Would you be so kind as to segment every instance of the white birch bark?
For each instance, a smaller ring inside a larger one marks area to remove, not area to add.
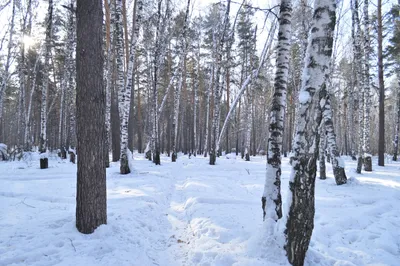
[[[368,13],[369,0],[364,0],[364,5],[363,9],[364,19],[364,52],[364,98],[364,121],[363,140],[364,162],[364,171],[372,171],[372,160],[370,152],[370,108],[371,104],[370,85],[370,75],[369,66],[371,49],[370,44],[370,40],[369,29],[370,25],[369,20],[369,11]]]
[[[44,74],[42,90],[41,109],[41,118],[40,137],[39,150],[43,158],[47,158],[46,152],[47,148],[47,137],[46,133],[47,129],[47,98],[49,78],[50,65],[50,61],[52,41],[52,34],[53,4],[53,0],[49,0],[48,12],[46,20],[46,32],[44,62]]]
[[[3,74],[0,83],[0,123],[1,123],[3,111],[3,98],[5,90],[7,86],[8,81],[10,77],[9,69],[11,64],[11,59],[12,55],[14,27],[15,25],[14,21],[15,19],[16,0],[13,0],[12,5],[12,11],[10,24],[8,42],[7,53],[6,62],[5,62]]]
[[[178,67],[179,79],[178,84],[176,87],[174,97],[174,110],[172,128],[172,133],[173,135],[171,139],[172,141],[172,157],[171,155],[172,162],[175,162],[177,158],[177,150],[176,150],[178,131],[178,121],[179,117],[180,99],[184,76],[184,65],[188,44],[186,40],[187,31],[188,25],[188,21],[190,4],[190,0],[188,0],[186,9],[184,22],[182,34],[180,44],[182,51],[180,55],[179,63]]]
[[[326,85],[324,84],[321,89],[320,94],[320,107],[322,111],[323,121],[323,127],[325,128],[326,132],[327,145],[330,152],[333,172],[335,179],[337,185],[341,185],[347,183],[347,178],[345,174],[345,167],[343,159],[341,157],[337,146],[336,135],[334,131],[334,126],[332,118],[332,114],[330,98],[329,93],[326,88]]]
[[[128,65],[127,76],[127,83],[122,92],[121,91],[122,96],[120,104],[121,106],[122,119],[121,124],[121,147],[120,170],[120,174],[126,174],[130,173],[128,153],[129,155],[128,149],[128,125],[130,112],[130,108],[131,94],[133,83],[133,77],[135,65],[136,47],[139,36],[140,27],[141,23],[143,6],[143,0],[136,0],[135,3],[137,6],[136,10],[134,27],[132,36],[130,44],[130,48]]]
[[[355,79],[355,86],[358,93],[357,97],[358,99],[358,119],[359,123],[358,132],[358,147],[357,151],[358,155],[357,173],[361,173],[362,164],[363,158],[363,138],[364,118],[363,114],[364,104],[364,97],[363,88],[364,90],[363,81],[362,59],[361,48],[361,33],[359,16],[358,9],[358,0],[351,0],[352,20],[352,31],[353,45],[354,57]]]
[[[291,28],[292,6],[291,0],[282,0],[280,6],[278,41],[277,51],[276,68],[274,87],[274,94],[272,100],[272,104],[270,116],[268,146],[267,157],[266,176],[262,201],[263,215],[265,219],[271,219],[276,221],[282,217],[282,202],[280,189],[281,183],[281,162],[282,144],[285,120],[286,99],[287,89],[287,83],[289,68],[289,63],[291,39]]]
[[[212,66],[211,76],[210,79],[210,83],[208,87],[207,86],[206,99],[206,105],[205,128],[204,144],[204,148],[203,153],[204,151],[204,157],[207,157],[208,151],[209,126],[210,114],[210,110],[211,90],[211,86],[213,86],[214,78],[214,66]]]
[[[293,265],[303,265],[312,234],[315,210],[315,198],[314,194],[316,173],[317,169],[316,164],[317,159],[316,152],[316,147],[318,147],[318,141],[315,137],[321,120],[320,99],[320,92],[327,79],[332,52],[333,40],[333,35],[336,19],[336,0],[316,0],[314,4],[313,23],[310,32],[303,73],[302,84],[299,94],[299,113],[296,125],[294,148],[294,155],[291,159],[292,171],[289,181],[289,185],[288,198],[289,204],[287,212],[285,216],[287,220],[285,233],[286,237],[286,242],[285,247],[289,262]]]
[[[217,29],[221,26],[222,33],[216,44],[214,39],[215,50],[215,57],[214,62],[216,70],[214,84],[214,110],[212,127],[211,134],[210,161],[210,165],[215,165],[217,153],[219,149],[218,143],[219,129],[220,107],[221,98],[222,92],[220,81],[221,76],[222,60],[225,41],[226,43],[228,24],[229,24],[230,0],[228,0],[224,16],[220,16],[224,19],[222,25],[218,25]],[[222,2],[220,2],[220,12],[222,15],[224,11],[222,8]],[[214,32],[214,38],[216,38],[215,36],[216,32]]]

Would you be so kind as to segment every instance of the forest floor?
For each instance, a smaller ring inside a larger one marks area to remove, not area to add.
[[[281,247],[275,247],[265,240],[260,196],[263,190],[265,175],[265,157],[252,157],[249,163],[238,158],[217,157],[217,166],[208,166],[208,158],[179,155],[177,163],[170,162],[170,158],[162,156],[161,166],[156,166],[143,158],[143,154],[134,154],[134,168],[131,174],[122,176],[118,173],[119,165],[115,163],[107,170],[108,224],[100,226],[91,236],[78,233],[75,226],[76,165],[53,157],[49,161],[49,169],[39,170],[39,158],[33,158],[18,162],[0,162],[0,265],[145,265],[219,265],[288,265]],[[372,173],[355,174],[355,162],[345,157],[347,175],[350,179],[347,185],[335,186],[331,166],[327,164],[328,180],[316,180],[316,211],[314,229],[305,265],[358,265],[400,265],[400,162],[387,162],[385,167],[378,167],[374,157]],[[283,159],[282,187],[283,200],[286,200],[290,168],[287,157]]]

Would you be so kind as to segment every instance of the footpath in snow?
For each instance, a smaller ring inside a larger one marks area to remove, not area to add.
[[[118,174],[119,164],[112,164],[107,171],[108,224],[100,226],[91,236],[78,233],[75,225],[76,165],[52,157],[49,162],[50,169],[40,170],[36,159],[18,162],[0,162],[0,265],[162,265],[213,265],[217,266],[234,265],[287,265],[283,251],[278,247],[264,246],[261,198],[265,176],[265,157],[252,157],[249,163],[238,158],[218,158],[215,166],[208,165],[208,158],[180,156],[175,164],[167,157],[162,157],[161,166],[157,166],[143,158],[143,154],[134,154],[134,168],[131,174],[122,176]],[[378,167],[373,160],[374,172],[359,175],[354,172],[355,162],[346,159],[346,169],[349,183],[339,187],[335,185],[330,165],[327,164],[328,179],[316,181],[316,211],[314,231],[305,265],[391,265],[396,266],[400,264],[400,162],[387,162],[386,167]],[[290,167],[286,157],[283,162],[282,186],[283,201],[286,197]]]

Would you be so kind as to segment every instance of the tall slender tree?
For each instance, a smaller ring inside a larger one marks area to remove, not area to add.
[[[49,82],[50,63],[50,59],[52,46],[52,39],[53,17],[53,0],[49,0],[48,11],[46,21],[46,28],[44,64],[44,77],[42,89],[41,108],[41,112],[40,141],[39,150],[41,154],[40,164],[40,168],[44,169],[48,168],[48,159],[46,154],[47,148],[47,98]]]
[[[272,219],[276,221],[282,217],[281,180],[281,161],[282,143],[285,120],[286,96],[287,84],[289,65],[289,59],[291,32],[291,25],[292,5],[291,0],[282,0],[280,6],[278,41],[275,78],[274,87],[274,94],[272,100],[272,106],[270,116],[269,133],[267,159],[267,166],[266,177],[262,199],[262,206],[264,215],[264,219]]]
[[[383,64],[383,30],[382,7],[382,0],[377,0],[377,8],[378,40],[377,38],[378,46],[378,72],[379,94],[379,129],[378,152],[378,166],[384,166],[385,139],[385,115],[384,117],[385,111],[384,107],[385,95],[384,81]]]

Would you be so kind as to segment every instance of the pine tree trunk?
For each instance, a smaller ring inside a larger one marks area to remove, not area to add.
[[[86,234],[93,233],[96,228],[102,224],[107,224],[106,179],[104,144],[104,138],[106,137],[105,126],[105,96],[103,84],[103,32],[102,25],[103,21],[102,6],[101,1],[85,0],[78,0],[77,5],[77,51],[76,55],[77,77],[77,94],[76,98],[77,110],[77,128],[78,144],[77,146],[79,155],[77,177],[76,214],[76,226],[79,232]]]
[[[333,39],[333,35],[336,19],[336,0],[315,0],[314,7],[313,21],[308,44],[303,75],[302,86],[299,95],[299,104],[294,145],[294,155],[291,159],[292,171],[289,183],[288,197],[291,201],[289,205],[286,227],[286,242],[285,247],[289,262],[293,265],[303,265],[305,257],[310,241],[314,225],[315,203],[315,181],[317,169],[316,165],[318,141],[315,137],[322,118],[321,110],[319,108],[321,88],[328,78],[330,61],[332,53]]]
[[[287,89],[287,84],[289,68],[289,57],[291,33],[291,28],[292,6],[291,0],[281,0],[280,11],[277,54],[275,78],[274,83],[274,94],[272,99],[270,116],[268,146],[265,184],[262,199],[262,203],[264,220],[269,219],[276,221],[282,217],[281,181],[281,162],[282,144],[285,120],[286,97]]]

